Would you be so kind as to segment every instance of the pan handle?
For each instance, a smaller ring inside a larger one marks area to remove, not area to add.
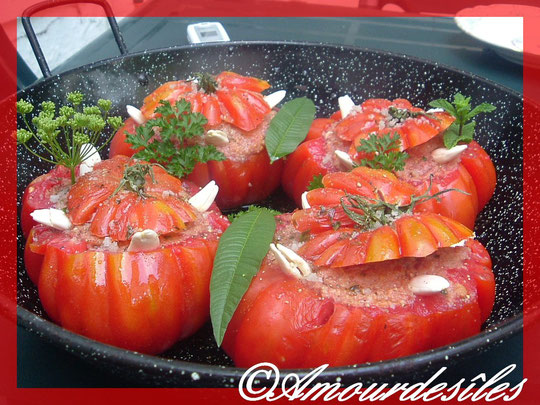
[[[84,3],[97,4],[103,8],[107,17],[112,32],[118,47],[122,55],[126,55],[128,52],[127,48],[122,36],[110,5],[104,0],[49,0],[34,5],[24,10],[22,14],[22,24],[30,43],[44,77],[50,77],[51,73],[33,28],[30,21],[30,17],[41,10],[69,4]]]

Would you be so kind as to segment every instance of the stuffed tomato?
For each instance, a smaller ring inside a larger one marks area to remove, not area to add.
[[[25,249],[25,262],[28,273],[37,286],[43,307],[51,319],[70,330],[111,345],[147,353],[163,352],[177,341],[194,333],[207,319],[209,310],[209,281],[219,236],[228,225],[228,221],[211,201],[216,191],[213,185],[202,190],[188,181],[182,181],[166,173],[161,167],[118,156],[96,164],[91,172],[79,177],[74,185],[67,184],[64,190],[55,189],[56,200],[52,208],[34,210],[31,216],[41,224],[32,227]]]
[[[301,197],[303,209],[295,211],[292,216],[292,220],[296,228],[302,232],[320,232],[355,225],[352,214],[367,215],[358,207],[347,207],[350,201],[359,198],[369,203],[378,200],[385,204],[377,209],[388,211],[394,209],[398,213],[403,212],[420,213],[425,212],[442,214],[446,217],[446,211],[440,200],[453,191],[443,190],[437,191],[437,195],[433,198],[433,190],[425,190],[422,195],[418,193],[418,189],[385,170],[362,167],[357,167],[348,172],[336,172],[326,174],[321,180],[322,187],[306,192]]]
[[[297,368],[314,367],[324,364],[339,366],[382,360],[405,356],[455,342],[478,333],[493,307],[495,286],[489,255],[480,243],[471,238],[472,232],[457,222],[435,214],[411,214],[402,216],[393,224],[366,231],[356,228],[332,230],[315,234],[300,232],[295,228],[291,215],[287,214],[277,218],[278,226],[272,247],[233,316],[224,338],[223,346],[238,367],[247,367],[262,362],[270,362],[281,368]]]
[[[398,144],[396,150],[407,150],[408,155],[404,155],[404,167],[393,169],[398,177],[415,187],[419,195],[429,189],[434,193],[447,189],[458,189],[445,195],[439,203],[440,212],[463,223],[472,228],[477,215],[491,197],[495,188],[496,177],[494,166],[486,152],[475,142],[448,150],[444,147],[442,139],[444,131],[453,123],[453,117],[443,112],[426,112],[414,107],[407,100],[397,99],[392,102],[380,99],[368,100],[360,106],[352,107],[343,120],[341,111],[337,113],[330,119],[318,119],[313,124],[307,139],[286,161],[282,183],[285,190],[300,206],[302,193],[306,191],[315,176],[338,171],[348,170],[357,165],[366,164],[375,154],[366,152],[365,142],[371,137],[387,138],[398,137]]]
[[[268,82],[255,78],[242,76],[232,72],[223,72],[215,77],[208,75],[200,75],[197,80],[168,82],[146,97],[140,111],[133,109],[129,110],[133,116],[126,121],[123,127],[118,130],[110,145],[110,157],[120,154],[131,156],[136,152],[126,141],[126,133],[134,133],[137,126],[154,117],[156,108],[160,105],[161,100],[172,102],[183,99],[189,101],[193,112],[202,113],[207,119],[202,143],[215,146],[226,158],[222,161],[211,160],[205,163],[197,163],[188,178],[201,187],[213,179],[221,189],[216,201],[221,209],[237,207],[249,203],[265,199],[279,186],[283,164],[282,160],[271,164],[265,145],[265,136],[270,123],[276,112],[273,107],[279,103],[286,92],[278,92],[265,97],[260,93],[270,87]]]

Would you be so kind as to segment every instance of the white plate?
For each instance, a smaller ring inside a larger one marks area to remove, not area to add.
[[[527,6],[511,5],[498,4],[500,5],[480,6],[461,10],[454,19],[459,28],[469,35],[489,46],[500,56],[514,63],[523,64],[523,16],[536,15],[540,16],[540,8]],[[537,53],[527,55],[535,56],[526,60],[535,66],[540,66],[540,48]]]

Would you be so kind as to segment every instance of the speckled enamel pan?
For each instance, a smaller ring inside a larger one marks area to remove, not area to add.
[[[286,43],[239,42],[222,44],[180,47],[156,50],[115,58],[78,68],[44,80],[21,92],[19,96],[38,103],[46,99],[61,100],[68,91],[83,90],[91,103],[100,98],[111,98],[115,114],[125,115],[125,104],[141,105],[143,98],[165,81],[187,78],[193,72],[206,71],[212,73],[229,70],[266,79],[277,89],[286,89],[288,99],[305,95],[314,100],[318,108],[318,116],[327,116],[338,108],[337,97],[350,94],[356,103],[371,97],[406,98],[416,105],[423,107],[432,99],[450,97],[458,91],[472,97],[475,104],[486,101],[497,106],[495,113],[478,117],[477,139],[490,155],[497,169],[498,180],[496,194],[477,220],[476,234],[491,254],[497,283],[497,292],[494,310],[480,334],[452,345],[406,357],[377,363],[327,369],[319,377],[318,382],[340,380],[345,384],[357,382],[385,382],[423,380],[441,367],[459,363],[461,358],[482,351],[521,330],[523,301],[522,218],[523,108],[520,94],[476,76],[440,65],[401,55],[358,48],[306,43]],[[50,322],[41,307],[36,289],[27,277],[22,260],[24,241],[19,229],[18,248],[18,323],[54,344],[78,355],[91,363],[138,385],[217,387],[237,385],[244,370],[234,367],[231,361],[215,344],[208,324],[194,336],[177,344],[161,356],[143,355],[109,346],[72,333]],[[19,203],[24,188],[34,178],[51,168],[21,150],[18,156],[18,195]],[[279,193],[267,200],[266,205],[283,210],[292,210],[292,203]],[[302,375],[310,370],[296,370]]]

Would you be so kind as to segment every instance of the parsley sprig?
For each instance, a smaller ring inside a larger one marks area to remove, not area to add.
[[[212,160],[219,161],[225,160],[225,156],[212,145],[188,144],[189,140],[204,134],[204,125],[208,122],[203,114],[191,112],[191,103],[182,98],[173,105],[168,101],[162,100],[160,105],[155,111],[160,115],[137,127],[135,134],[127,134],[126,141],[132,145],[132,149],[144,148],[138,152],[134,156],[139,159],[158,162],[164,166],[168,172],[178,177],[183,177],[190,173],[198,162],[205,163]]]
[[[23,145],[30,153],[47,162],[57,165],[62,165],[70,169],[72,185],[75,183],[75,168],[87,158],[103,149],[109,142],[117,129],[122,125],[121,117],[109,116],[109,112],[112,105],[111,100],[99,99],[97,105],[83,106],[84,96],[81,92],[76,91],[67,94],[67,104],[60,107],[57,111],[55,102],[45,101],[40,104],[41,110],[30,119],[29,115],[35,110],[34,104],[22,99],[16,102],[17,112],[21,117],[26,128],[17,129],[17,143]],[[112,128],[111,134],[108,138],[100,147],[96,147],[97,152],[86,145],[90,144],[96,146],[101,134],[108,127]],[[40,152],[35,151],[30,145],[32,138],[39,146]],[[45,155],[40,151],[46,151]]]
[[[488,113],[494,111],[496,107],[488,103],[483,103],[473,108],[470,103],[471,97],[465,97],[458,92],[454,97],[453,104],[444,99],[435,100],[429,103],[430,106],[443,109],[455,118],[455,120],[444,133],[444,141],[445,147],[449,149],[461,142],[466,143],[472,142],[476,123],[475,121],[469,122],[473,117],[481,113]]]
[[[403,170],[408,154],[399,150],[401,145],[400,137],[398,133],[380,135],[376,133],[371,133],[367,139],[363,139],[357,149],[360,152],[364,152],[373,155],[370,159],[365,158],[361,160],[360,165],[376,169],[382,169],[390,171],[398,171]]]
[[[320,188],[324,188],[324,185],[322,181],[323,177],[322,173],[317,175],[314,175],[313,178],[309,184],[307,188],[308,192],[309,191]]]

